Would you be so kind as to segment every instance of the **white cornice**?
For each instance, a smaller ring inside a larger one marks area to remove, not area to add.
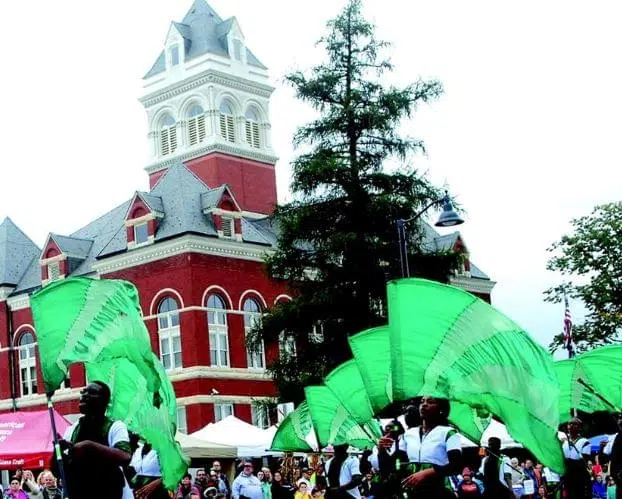
[[[180,82],[168,86],[164,88],[141,97],[139,101],[147,108],[169,99],[172,97],[183,94],[194,88],[211,83],[219,84],[227,87],[232,88],[256,95],[265,98],[269,98],[274,91],[274,87],[222,72],[210,69],[204,72]]]
[[[263,370],[254,370],[243,368],[227,368],[204,366],[194,366],[172,371],[168,373],[169,377],[172,382],[176,382],[197,379],[220,379],[263,381],[270,381],[271,377]]]
[[[176,401],[178,406],[185,406],[199,404],[222,404],[226,403],[251,405],[261,401],[269,401],[274,399],[274,397],[262,396],[253,397],[249,396],[241,396],[233,395],[229,396],[225,395],[197,395],[193,396],[177,398]]]
[[[30,298],[28,294],[19,294],[21,295],[12,296],[7,299],[7,303],[12,311],[22,310],[30,307]]]
[[[171,157],[162,158],[147,166],[145,170],[150,174],[166,169],[180,161],[184,162],[204,156],[211,153],[217,152],[234,155],[242,158],[260,162],[273,167],[279,159],[271,151],[265,152],[258,149],[248,147],[242,144],[230,143],[226,143],[217,136],[214,141],[207,143],[201,147],[195,148],[181,152]]]
[[[7,299],[9,295],[13,292],[14,288],[14,286],[3,286],[1,287],[0,288],[0,301],[3,301]]]
[[[474,278],[470,277],[456,276],[450,278],[450,284],[465,290],[473,293],[490,294],[497,282],[491,280],[479,279]]]
[[[42,394],[19,397],[16,398],[15,402],[17,409],[43,405],[47,405],[47,400],[46,395]],[[53,397],[53,402],[59,402],[75,400],[79,399],[82,388],[73,388],[71,389],[65,389],[56,391]],[[13,403],[12,399],[4,399],[0,401],[0,410],[11,410],[13,407]]]
[[[225,257],[259,262],[263,262],[266,255],[270,253],[269,248],[238,242],[234,240],[225,240],[193,235],[186,235],[174,239],[135,249],[130,253],[125,253],[100,260],[92,265],[92,269],[100,275],[156,261],[180,254],[187,253],[195,253]]]

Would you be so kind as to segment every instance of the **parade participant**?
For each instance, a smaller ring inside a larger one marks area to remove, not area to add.
[[[103,382],[93,381],[82,390],[78,408],[83,416],[74,424],[67,429],[61,444],[62,448],[68,452],[67,480],[70,490],[71,499],[132,499],[133,495],[125,479],[122,468],[131,462],[131,450],[128,430],[122,421],[113,421],[106,417],[106,412],[111,396],[110,388]],[[90,478],[94,468],[103,479],[94,484]]]
[[[129,467],[129,471],[133,476],[131,483],[134,494],[137,499],[166,499],[169,497],[167,492],[162,483],[160,465],[158,455],[149,443],[145,442],[143,445],[139,445],[132,457]]]
[[[609,458],[609,472],[615,483],[616,494],[615,499],[622,499],[622,430],[622,412],[614,415],[619,432],[609,437],[608,441],[603,443],[602,457],[604,463],[606,458]]]
[[[419,406],[419,414],[421,418],[421,426],[409,428],[405,433],[400,445],[400,449],[405,451],[409,460],[409,470],[410,474],[402,483],[403,487],[417,499],[437,499],[454,497],[448,477],[452,475],[459,475],[461,455],[461,445],[459,436],[455,430],[448,425],[450,405],[448,400],[427,396],[423,396]]]
[[[582,421],[577,418],[573,418],[567,425],[568,437],[562,441],[562,448],[565,460],[565,474],[563,478],[563,486],[566,493],[566,499],[591,499],[591,481],[589,473],[586,467],[586,458],[590,456],[591,448],[588,440],[580,437]]]
[[[245,497],[251,499],[263,499],[263,491],[260,480],[253,475],[253,464],[249,461],[245,461],[242,466],[242,471],[234,481],[232,485],[232,493],[233,499],[240,499]]]
[[[483,478],[484,490],[484,497],[488,499],[510,499],[514,497],[512,490],[512,475],[511,464],[509,458],[501,454],[501,440],[497,437],[490,437],[488,441],[487,452],[481,463],[480,472]]]
[[[327,494],[326,495],[327,499],[347,499],[351,497],[357,499],[361,498],[358,487],[362,481],[362,476],[360,470],[358,458],[348,456],[348,444],[334,445],[334,457],[327,461],[325,466],[328,484]]]

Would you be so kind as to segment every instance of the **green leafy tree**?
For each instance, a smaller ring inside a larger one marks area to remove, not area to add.
[[[587,314],[583,323],[573,327],[573,336],[580,351],[595,346],[619,341],[622,328],[622,202],[598,205],[591,214],[572,220],[573,233],[562,237],[560,241],[553,244],[549,250],[553,255],[547,266],[548,270],[559,272],[569,281],[545,291],[546,300],[550,302],[562,302],[564,293],[569,297],[578,298],[583,302],[587,310]],[[558,348],[563,343],[563,335],[559,334],[554,340],[550,348]]]
[[[293,142],[301,152],[293,164],[293,201],[277,209],[273,221],[278,233],[278,249],[267,261],[269,275],[292,283],[295,298],[268,311],[261,327],[250,337],[249,345],[256,345],[259,337],[268,343],[284,336],[293,338],[297,345],[296,355],[283,355],[270,366],[282,400],[300,401],[303,396],[302,386],[321,381],[327,372],[350,356],[347,336],[386,322],[384,302],[387,278],[400,276],[395,220],[409,218],[429,202],[440,197],[442,192],[414,169],[404,165],[413,152],[424,150],[420,140],[400,135],[398,129],[403,119],[411,117],[418,104],[436,99],[443,92],[439,81],[419,81],[403,88],[382,85],[383,74],[392,69],[391,63],[378,55],[388,44],[374,39],[374,27],[362,17],[360,0],[351,0],[342,12],[328,24],[328,34],[318,42],[326,49],[327,61],[308,72],[295,72],[286,77],[301,100],[311,105],[317,112],[317,119],[299,128]],[[427,275],[425,270],[429,268],[436,279],[447,280],[451,268],[457,265],[458,256],[444,254],[433,264],[420,248],[421,231],[412,224],[409,232],[413,274]],[[387,160],[392,160],[396,166],[392,169],[386,168]]]

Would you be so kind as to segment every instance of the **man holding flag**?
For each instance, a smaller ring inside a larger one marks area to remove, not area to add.
[[[133,499],[133,494],[124,477],[122,468],[130,462],[131,454],[128,430],[122,421],[113,421],[106,417],[106,412],[111,396],[109,386],[96,380],[82,390],[79,405],[80,411],[83,415],[78,422],[67,429],[60,446],[67,450],[67,479],[72,499]],[[92,473],[94,469],[103,476],[103,480],[93,483]]]

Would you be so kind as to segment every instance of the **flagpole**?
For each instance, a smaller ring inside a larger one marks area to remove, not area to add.
[[[69,497],[68,492],[68,486],[65,475],[62,454],[55,421],[53,404],[52,401],[53,392],[47,392],[47,405],[50,418],[54,444],[54,453],[57,461],[60,478],[62,482],[63,498],[68,499]]]

